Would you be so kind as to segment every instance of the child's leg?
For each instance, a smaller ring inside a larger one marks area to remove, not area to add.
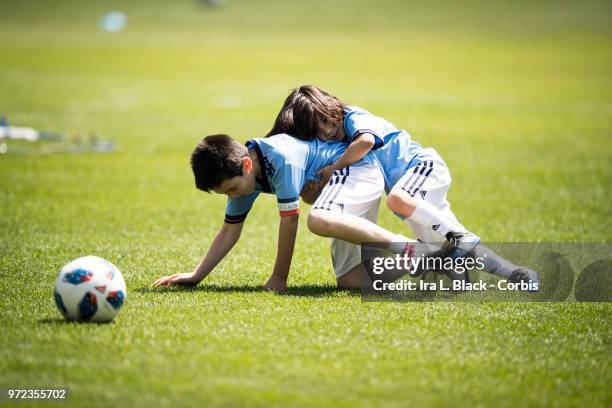
[[[410,175],[420,171],[414,170],[396,184],[389,195],[387,202],[388,207],[397,214],[404,216],[404,221],[420,241],[427,243],[441,243],[445,241],[445,230],[450,227],[450,231],[464,232],[468,230],[457,220],[446,198],[451,182],[451,178],[447,166],[432,148],[428,156],[433,164],[431,172],[424,172],[424,176],[430,174],[425,180],[423,176],[420,181],[414,183],[415,176],[407,182]],[[513,273],[521,268],[498,255],[493,251],[479,244],[474,250],[473,256],[479,258],[483,261],[485,270],[502,278],[509,278]],[[413,216],[417,209],[426,209],[422,212],[430,214],[434,221],[423,222],[425,217]]]
[[[422,161],[408,171],[393,187],[388,196],[387,205],[393,212],[403,217],[407,223],[422,227],[427,233],[426,235],[435,237],[433,241],[428,240],[424,242],[442,242],[448,233],[467,233],[466,229],[458,222],[454,216],[450,217],[440,209],[446,201],[446,196],[451,183],[450,173],[445,163],[433,149],[428,149],[427,154]]]
[[[396,235],[374,223],[360,217],[344,213],[340,215],[334,211],[331,211],[318,208],[314,208],[310,212],[307,223],[309,229],[314,233],[321,236],[335,238],[354,244],[360,244],[364,242],[392,242],[396,239]]]
[[[308,218],[309,229],[316,234],[334,238],[331,243],[332,257],[338,287],[371,287],[371,281],[365,269],[362,265],[361,248],[359,244],[363,242],[377,242],[395,245],[391,249],[398,253],[404,253],[408,239],[402,236],[398,236],[376,225],[380,200],[385,182],[377,166],[359,166],[346,168],[336,172],[315,202]]]
[[[439,204],[446,200],[446,195],[451,182],[450,173],[445,163],[433,149],[425,149],[415,167],[411,168],[393,187],[389,195],[387,203],[389,208],[408,222],[415,223],[429,231],[426,235],[435,232],[434,237],[442,236],[442,240],[434,238],[433,242],[439,242],[446,239],[451,246],[451,254],[453,258],[464,257],[479,244],[480,238],[467,230],[453,217],[449,217],[439,209]],[[430,238],[423,242],[432,242]]]
[[[360,244],[364,242],[372,242],[388,244],[391,250],[402,254],[406,243],[410,241],[401,235],[397,235],[383,228],[363,216],[375,205],[377,211],[384,184],[384,181],[378,167],[365,165],[356,167],[352,166],[336,171],[315,202],[309,214],[307,222],[308,228],[317,235],[334,238],[353,244]]]
[[[501,257],[491,250],[483,245],[478,245],[472,254],[473,257],[479,258],[484,265],[484,270],[502,278],[508,278],[516,271],[520,269],[520,267]],[[445,238],[428,228],[423,227],[405,218],[406,223],[420,240],[424,242],[442,242]],[[461,225],[452,211],[447,200],[444,201],[438,210],[448,218],[455,221],[457,225]],[[533,278],[534,282],[537,279]]]
[[[465,228],[453,217],[449,217],[442,211],[424,199],[412,197],[408,192],[400,188],[393,188],[390,193],[387,199],[387,206],[395,213],[404,217],[404,220],[431,232],[429,235],[437,237],[433,242],[439,242],[445,239],[446,235],[451,232],[460,233],[466,233]]]

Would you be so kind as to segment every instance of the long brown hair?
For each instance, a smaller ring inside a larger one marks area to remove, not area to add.
[[[311,140],[315,138],[319,131],[321,122],[331,122],[337,125],[342,125],[345,104],[337,98],[315,85],[303,85],[298,88],[293,90],[285,100],[272,128],[265,137],[280,133],[286,133],[302,140]]]

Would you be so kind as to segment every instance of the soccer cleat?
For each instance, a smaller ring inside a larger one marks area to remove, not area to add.
[[[449,256],[454,259],[462,258],[466,256],[471,252],[478,246],[480,242],[480,238],[476,235],[470,232],[461,233],[455,232],[450,232],[446,234],[446,238],[448,242],[449,247]]]
[[[537,274],[535,271],[525,267],[520,267],[513,271],[510,275],[507,280],[510,283],[519,283],[524,282],[522,283],[530,284],[530,288],[534,286],[539,287],[539,279]],[[538,292],[537,288],[536,290],[527,290],[530,292]]]

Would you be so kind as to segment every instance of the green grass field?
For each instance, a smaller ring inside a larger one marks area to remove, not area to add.
[[[274,197],[261,197],[249,216],[239,245],[196,290],[152,290],[151,283],[161,275],[190,271],[200,259],[223,221],[225,198],[196,191],[188,162],[193,147],[202,136],[223,131],[242,140],[266,134],[289,89],[304,83],[317,83],[351,104],[360,105],[408,130],[422,145],[435,147],[450,165],[454,180],[449,199],[461,221],[487,241],[612,242],[612,7],[610,2],[539,1],[533,2],[267,1],[227,0],[222,8],[207,8],[194,1],[21,1],[0,1],[0,111],[13,125],[65,132],[91,132],[116,141],[119,150],[103,154],[0,155],[0,387],[70,387],[69,406],[558,406],[603,407],[612,405],[612,308],[609,303],[460,303],[362,302],[360,294],[335,290],[327,240],[309,234],[302,219],[286,296],[261,291],[274,263],[278,217]],[[110,325],[65,324],[53,303],[52,288],[58,270],[70,260],[89,253],[105,257],[122,269],[130,294],[118,318]],[[97,22],[104,11],[123,10],[130,20],[126,31],[115,34],[99,32]],[[380,224],[394,231],[409,233],[392,214],[381,208]]]

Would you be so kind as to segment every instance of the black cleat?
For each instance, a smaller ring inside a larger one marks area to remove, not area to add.
[[[536,272],[528,268],[524,267],[520,267],[511,273],[507,280],[510,283],[523,283],[530,284],[531,287],[536,286],[534,287],[539,288],[539,281],[538,276]],[[531,289],[527,291],[532,292],[538,292],[538,289]]]
[[[450,232],[446,234],[447,241],[449,248],[449,256],[454,259],[462,258],[467,256],[471,252],[478,246],[480,242],[480,238],[476,235],[470,232],[461,233],[455,232]]]

